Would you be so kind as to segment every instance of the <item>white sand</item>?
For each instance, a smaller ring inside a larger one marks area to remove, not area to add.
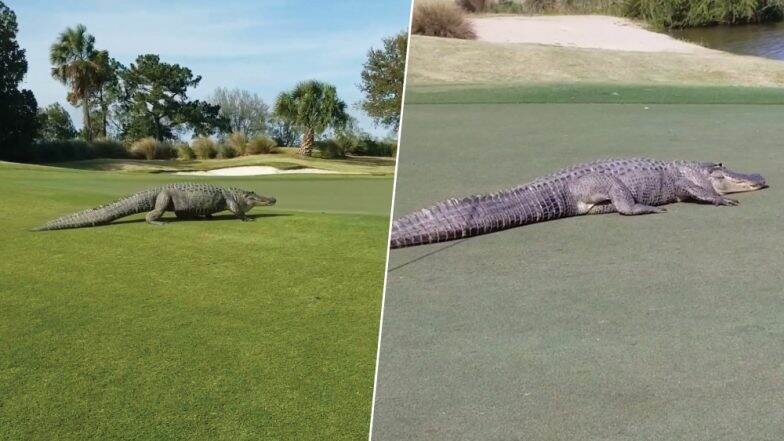
[[[176,174],[181,175],[208,176],[245,176],[262,175],[285,174],[334,174],[340,172],[311,168],[305,168],[284,170],[268,166],[241,166],[235,167],[216,169],[205,171],[177,172]]]
[[[583,16],[501,16],[474,18],[471,21],[480,41],[503,43],[530,43],[571,47],[627,51],[695,53],[710,50],[701,46],[680,41],[667,35],[649,31],[629,20],[615,17],[595,15]]]

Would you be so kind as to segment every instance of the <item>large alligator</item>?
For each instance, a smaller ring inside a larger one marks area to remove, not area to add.
[[[209,218],[213,213],[228,210],[243,221],[254,220],[244,214],[255,206],[266,206],[275,204],[276,198],[260,196],[253,192],[235,188],[226,188],[213,185],[197,183],[175,183],[159,187],[147,189],[105,205],[57,218],[33,230],[38,231],[85,227],[107,224],[117,219],[139,213],[147,212],[146,221],[151,224],[162,225],[161,217],[165,211],[173,211],[179,219]]]
[[[763,177],[757,174],[744,174],[729,170],[720,163],[680,161],[667,162],[645,158],[600,160],[571,167],[537,179],[527,184],[485,195],[449,199],[393,221],[390,248],[398,248],[447,241],[479,235],[533,223],[582,214],[599,214],[617,212],[624,215],[635,215],[664,212],[659,206],[682,201],[691,201],[721,205],[737,205],[737,201],[723,196],[730,193],[753,191],[767,187]]]

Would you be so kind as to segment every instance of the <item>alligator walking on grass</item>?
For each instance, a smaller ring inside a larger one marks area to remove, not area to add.
[[[485,195],[449,199],[393,221],[390,247],[397,248],[427,244],[464,238],[543,221],[585,214],[619,213],[625,215],[635,215],[664,212],[662,205],[683,201],[690,201],[720,205],[737,205],[738,201],[723,196],[732,193],[752,191],[767,187],[764,178],[757,174],[744,174],[727,169],[720,163],[680,161],[662,161],[645,158],[600,160],[571,167],[537,179],[527,184]]]
[[[160,220],[165,211],[173,211],[179,219],[209,218],[214,213],[227,210],[243,221],[254,220],[244,214],[254,207],[274,205],[276,198],[260,196],[253,192],[234,188],[226,188],[213,185],[197,183],[175,183],[159,187],[147,189],[105,205],[57,218],[34,230],[39,231],[86,227],[108,224],[117,219],[135,214],[147,212],[146,221],[157,226],[165,223]]]

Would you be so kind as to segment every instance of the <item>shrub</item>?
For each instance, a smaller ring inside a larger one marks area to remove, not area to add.
[[[177,157],[177,152],[169,142],[159,141],[151,137],[147,137],[138,140],[132,143],[130,149],[131,155],[137,158],[141,158],[149,160],[156,159],[171,159]]]
[[[241,132],[234,132],[227,138],[227,145],[233,149],[237,155],[241,156],[246,154],[246,149],[248,142],[247,136]]]
[[[474,13],[483,12],[485,11],[491,2],[492,1],[486,0],[456,0],[456,4],[465,11]]]
[[[131,154],[135,157],[143,158],[149,160],[155,159],[158,140],[151,137],[147,137],[138,140],[132,143],[130,149]]]
[[[261,154],[274,153],[276,149],[277,145],[276,141],[271,138],[265,136],[261,136],[253,139],[248,142],[246,146],[245,154],[251,155],[254,154]]]
[[[224,144],[220,144],[215,148],[216,154],[216,158],[223,159],[228,159],[233,158],[237,156],[237,152],[234,147]]]
[[[329,139],[316,142],[316,147],[320,150],[322,158],[329,159],[334,159],[345,158],[348,152],[345,145],[338,142],[334,139]]]
[[[177,158],[178,152],[171,143],[167,141],[157,143],[159,144],[156,146],[155,159],[172,159]]]
[[[116,141],[105,140],[101,140],[91,143],[81,140],[53,140],[51,141],[38,141],[34,143],[29,147],[20,152],[20,156],[18,160],[26,162],[41,163],[45,163],[102,158],[112,158],[121,159],[130,157],[129,153],[122,144]]]
[[[177,153],[177,157],[182,160],[191,160],[195,157],[193,149],[189,145],[185,143],[176,143],[175,148]]]
[[[471,25],[466,18],[465,12],[459,8],[456,4],[444,1],[432,0],[420,0],[415,3],[411,28],[411,32],[416,34],[439,37],[465,39],[475,39],[476,35]]]
[[[781,19],[784,14],[784,3],[779,1],[757,0],[693,0],[689,1],[675,0],[624,0],[622,6],[622,13],[627,16],[642,19],[658,27],[682,27],[703,26],[717,24],[730,24],[771,21]]]
[[[192,148],[195,155],[198,159],[207,159],[214,158],[217,153],[216,149],[215,144],[210,138],[204,137],[198,137],[192,141]]]
[[[128,158],[129,155],[125,145],[118,141],[106,139],[97,139],[87,146],[92,150],[92,158],[108,158],[119,159]]]
[[[397,145],[396,140],[392,139],[388,140],[378,140],[367,134],[363,134],[360,138],[357,148],[352,153],[356,155],[373,156],[386,156],[391,157],[395,155]]]

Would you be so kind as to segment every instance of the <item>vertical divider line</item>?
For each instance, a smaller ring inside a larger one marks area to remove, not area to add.
[[[404,76],[401,95],[401,101],[400,116],[398,128],[396,160],[393,181],[393,185],[392,200],[390,206],[388,233],[386,244],[387,246],[381,304],[379,319],[377,346],[374,377],[370,419],[368,437],[368,441],[372,441],[373,431],[373,426],[378,385],[379,366],[381,346],[381,339],[383,330],[384,308],[385,303],[389,270],[390,244],[397,186],[398,174],[400,163],[401,144],[403,129],[403,121],[405,105],[406,84],[408,80],[408,66],[410,57],[411,41],[411,31],[414,7],[415,0],[411,0],[409,15],[405,64],[404,69]]]

